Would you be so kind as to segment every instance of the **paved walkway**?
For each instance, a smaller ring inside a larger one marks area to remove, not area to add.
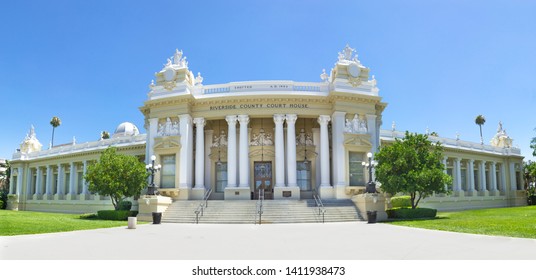
[[[0,237],[0,259],[7,260],[73,259],[78,260],[142,260],[146,259],[159,260],[232,260],[240,259],[259,260],[265,259],[272,260],[286,259],[295,260],[355,260],[359,259],[378,260],[417,260],[440,259],[451,260],[480,259],[484,260],[499,259],[536,259],[536,240],[532,239],[487,236],[417,229],[385,224],[367,224],[363,222],[351,223],[297,224],[239,225],[175,224],[147,225],[138,225],[137,229],[130,230],[125,227],[61,233]]]

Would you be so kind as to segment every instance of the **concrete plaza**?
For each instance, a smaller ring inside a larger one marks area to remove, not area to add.
[[[0,237],[0,260],[59,260],[63,259],[82,260],[226,260],[240,259],[259,260],[265,259],[270,260],[286,259],[295,260],[354,260],[359,259],[378,260],[453,260],[536,259],[536,240],[517,238],[488,236],[419,229],[383,224],[368,224],[362,222],[350,223],[300,224],[236,225],[182,224],[138,225],[137,229],[113,228],[59,233]]]

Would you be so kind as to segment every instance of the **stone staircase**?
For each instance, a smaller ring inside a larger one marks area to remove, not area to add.
[[[322,222],[322,215],[318,215],[318,209],[314,200],[265,200],[263,204],[262,224],[277,223],[315,223]],[[204,215],[199,219],[199,223],[228,224],[254,224],[258,217],[256,204],[257,200],[208,200],[208,207],[204,209]],[[326,211],[324,215],[325,222],[341,222],[362,221],[364,220],[351,200],[323,200]],[[162,222],[167,223],[195,223],[195,212],[201,201],[176,201],[171,204],[163,215]]]

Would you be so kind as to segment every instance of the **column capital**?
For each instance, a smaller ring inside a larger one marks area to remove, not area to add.
[[[225,119],[229,125],[232,126],[236,125],[236,123],[238,119],[236,115],[229,115],[228,117],[227,115]]]
[[[323,125],[327,125],[331,119],[329,115],[320,115],[317,121],[318,121],[318,122],[321,126]]]
[[[468,159],[467,162],[471,164],[473,164],[475,160],[473,159]]]
[[[285,120],[286,116],[283,114],[275,114],[273,115],[274,123],[277,125],[282,125]]]
[[[290,124],[294,124],[296,121],[298,117],[297,114],[286,114],[285,120],[286,118],[287,125]]]
[[[193,119],[193,123],[198,127],[204,127],[206,123],[204,118],[202,117],[198,117]]]
[[[183,121],[187,123],[188,124],[192,124],[192,117],[188,114],[180,114],[182,115],[178,115],[178,116],[180,120],[180,122],[184,122]]]
[[[247,115],[238,115],[237,117],[239,122],[240,122],[241,125],[246,124],[250,123],[249,122],[249,116]]]

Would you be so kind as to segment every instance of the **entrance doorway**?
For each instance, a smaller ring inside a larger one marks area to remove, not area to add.
[[[254,163],[254,187],[255,185],[254,194],[254,199],[258,199],[259,194],[259,190],[264,190],[265,199],[273,199],[273,192],[272,169],[272,161],[259,161]]]

